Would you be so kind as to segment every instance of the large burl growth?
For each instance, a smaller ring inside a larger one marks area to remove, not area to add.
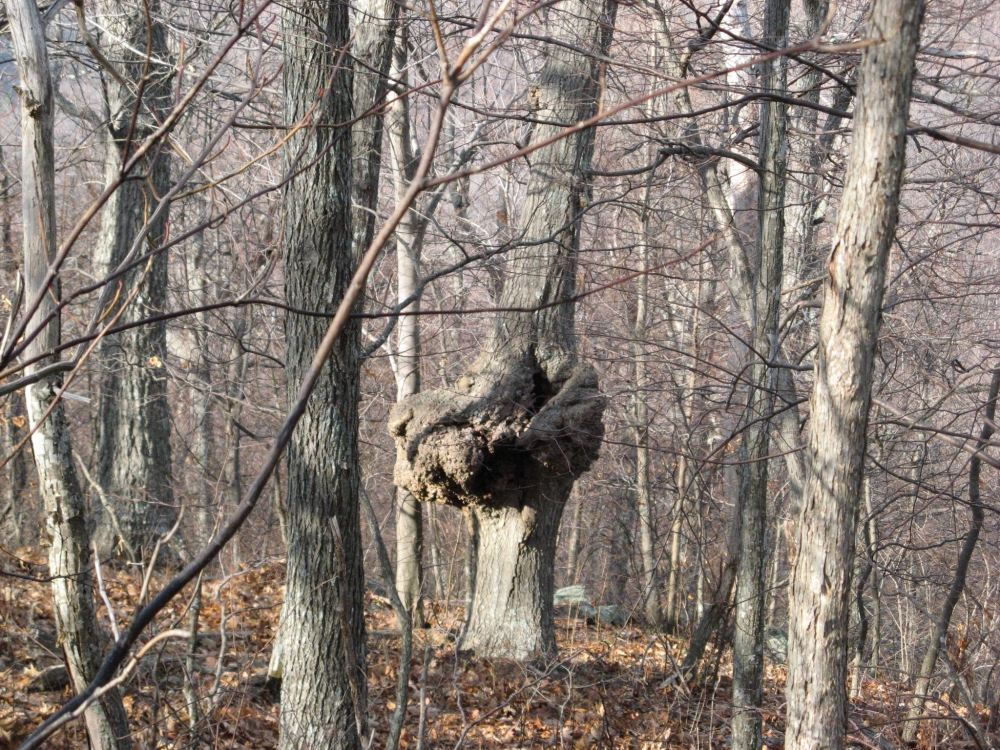
[[[500,656],[518,659],[555,653],[552,611],[554,556],[560,518],[575,480],[596,458],[603,433],[602,417],[605,404],[594,369],[564,352],[541,352],[530,342],[514,342],[484,357],[460,383],[460,391],[429,391],[410,398],[396,406],[389,425],[399,450],[394,480],[420,500],[450,503],[463,508],[479,525],[479,549],[472,609],[461,647],[485,656]]]
[[[567,44],[551,47],[532,93],[539,124],[532,135],[534,143],[549,143],[533,153],[526,197],[519,221],[522,241],[509,255],[499,312],[484,352],[455,389],[431,391],[409,397],[396,405],[389,422],[397,447],[395,482],[421,500],[461,506],[479,532],[472,608],[460,646],[481,656],[519,659],[556,653],[552,611],[554,557],[560,519],[574,482],[595,460],[603,434],[604,397],[600,396],[596,371],[575,357],[574,299],[581,222],[594,143],[593,129],[554,140],[564,127],[593,115],[597,105],[597,67],[586,51],[605,53],[611,38],[615,4],[602,0],[569,0],[550,16],[552,35]]]

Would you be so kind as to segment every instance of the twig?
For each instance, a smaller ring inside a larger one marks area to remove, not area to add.
[[[115,613],[105,587],[102,575],[100,559],[96,541],[93,542],[94,561],[95,563],[94,568],[100,596],[106,607],[108,614],[112,631],[116,641],[120,636]]]

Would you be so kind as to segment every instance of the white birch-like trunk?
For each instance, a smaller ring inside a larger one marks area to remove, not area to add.
[[[414,627],[423,627],[425,623],[422,600],[423,573],[422,568],[423,524],[421,503],[406,489],[396,487],[396,586],[403,604],[411,613]],[[400,200],[407,191],[415,164],[411,141],[411,128],[409,110],[409,97],[400,97],[393,103],[388,120],[388,131],[391,150],[392,178],[396,200]],[[397,324],[398,331],[396,361],[397,403],[419,392],[421,383],[420,370],[421,341],[419,315],[401,315]],[[420,277],[415,211],[411,209],[400,222],[395,233],[397,269],[397,299],[401,302],[416,293]],[[397,32],[391,76],[404,91],[408,86],[408,30],[404,27]],[[419,297],[404,309],[403,313],[418,313],[420,309]]]
[[[63,383],[60,376],[51,376],[27,387],[26,402],[40,493],[44,503],[49,544],[49,570],[52,577],[53,610],[73,689],[82,691],[101,665],[103,641],[96,615],[91,574],[91,553],[84,499],[74,467],[68,427],[62,401],[56,399]],[[20,80],[22,140],[22,193],[25,297],[29,304],[42,297],[32,321],[41,321],[56,311],[59,295],[58,283],[46,288],[45,279],[50,262],[55,257],[57,232],[54,179],[55,173],[53,134],[53,89],[43,27],[38,8],[32,0],[6,0],[7,11]],[[84,717],[91,746],[97,750],[125,750],[131,747],[127,718],[118,691],[113,689],[86,711]],[[25,349],[26,358],[35,358],[60,344],[60,317],[57,313]],[[44,359],[25,368],[28,375],[51,363],[52,359]],[[28,337],[36,333],[34,322],[27,327]]]

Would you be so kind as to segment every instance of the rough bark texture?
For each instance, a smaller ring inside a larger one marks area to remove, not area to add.
[[[985,513],[981,498],[981,460],[977,454],[970,460],[969,485],[970,526],[964,538],[957,562],[955,575],[936,622],[914,688],[914,697],[908,716],[909,721],[903,728],[903,742],[914,742],[917,738],[920,718],[929,686],[941,649],[945,648],[947,635],[954,609],[963,594],[970,562],[975,551],[985,518]],[[993,372],[983,423],[977,450],[983,450],[994,433],[994,428],[998,396],[1000,392],[1000,369]]]
[[[826,283],[811,409],[809,445],[810,464],[797,528],[790,591],[789,673],[786,748],[793,750],[843,748],[846,724],[847,628],[851,571],[870,403],[874,352],[877,341],[888,254],[896,226],[902,172],[905,159],[905,135],[922,7],[922,0],[874,0],[868,35],[883,41],[863,51],[851,151]]]
[[[75,472],[67,424],[61,400],[55,402],[62,378],[50,377],[26,388],[26,401],[30,427],[35,428],[32,443],[40,491],[45,507],[55,620],[74,689],[84,689],[101,664],[102,638],[95,611],[90,562],[90,542],[82,492]],[[22,193],[25,297],[29,304],[42,295],[34,320],[43,320],[56,309],[59,293],[58,286],[45,290],[44,279],[56,246],[53,127],[53,89],[42,23],[36,4],[30,0],[7,0],[6,4],[20,80],[22,135]],[[127,718],[118,691],[113,689],[86,711],[85,721],[91,746],[97,750],[124,750],[131,747]],[[29,360],[59,345],[61,325],[57,314],[24,351]],[[27,375],[52,362],[43,360],[27,367]],[[32,323],[28,328],[29,335],[35,330]]]
[[[364,654],[351,646],[364,644],[362,560],[360,554],[358,423],[359,327],[351,322],[340,338],[289,444],[287,504],[288,561],[282,631],[281,750],[359,747],[352,688],[358,688],[363,702]],[[287,302],[294,307],[332,313],[344,295],[353,269],[351,222],[351,139],[342,131],[323,127],[307,130],[289,144],[288,157],[302,153],[302,163],[317,162],[288,185],[284,193],[284,276]],[[338,0],[298,0],[286,4],[283,15],[285,122],[297,123],[320,98],[314,117],[322,124],[345,122],[351,117],[351,68],[336,70],[337,56],[349,40],[348,6]],[[323,318],[289,314],[286,320],[288,381],[298,387],[327,326]],[[338,560],[335,525],[339,528],[345,544],[343,567]],[[342,615],[349,625],[342,629]]]
[[[118,540],[130,561],[137,562],[176,521],[172,483],[169,409],[166,391],[166,325],[161,322],[104,338],[99,358],[102,369],[99,402],[98,478],[106,506],[98,533],[99,547],[104,553]],[[170,109],[173,68],[162,63],[169,58],[166,27],[159,21],[159,1],[149,1],[149,18],[143,5],[125,0],[100,0],[95,6],[102,29],[101,49],[123,79],[123,84],[106,74],[104,83],[108,118],[105,130],[105,179],[109,182],[118,177],[128,152],[149,135]],[[125,181],[104,206],[94,265],[101,276],[159,246],[164,239],[168,212],[162,211],[149,229],[148,235],[136,247],[136,240],[170,185],[169,150],[156,148],[135,170],[147,179]],[[110,298],[120,307],[138,286],[138,294],[120,319],[121,324],[163,312],[167,292],[168,256],[162,253],[125,276]],[[140,88],[143,92],[141,103],[136,97]]]
[[[751,275],[754,284],[749,296],[750,333],[753,351],[749,353],[749,391],[744,421],[747,425],[740,443],[742,464],[739,468],[740,509],[742,514],[739,559],[737,574],[733,680],[733,750],[758,750],[762,743],[762,720],[759,711],[762,699],[766,560],[768,460],[770,449],[770,416],[774,410],[778,371],[768,363],[778,355],[777,335],[783,271],[784,221],[787,139],[786,134],[787,106],[781,102],[760,102],[760,172],[758,194],[758,224],[755,265]],[[787,41],[791,0],[768,0],[765,6],[763,42],[770,47],[783,47]],[[787,75],[784,60],[772,60],[759,66],[761,90],[785,93]]]
[[[592,130],[559,141],[535,152],[521,221],[524,245],[512,253],[499,307],[536,311],[500,313],[482,356],[452,391],[428,391],[401,402],[393,411],[389,424],[397,446],[395,482],[421,500],[461,505],[480,525],[474,601],[460,647],[483,656],[519,659],[555,653],[552,613],[554,554],[560,517],[576,477],[587,470],[597,455],[603,431],[604,398],[599,394],[597,372],[574,355],[573,304],[552,304],[574,296],[581,213],[594,136]],[[594,112],[598,88],[593,60],[575,49],[552,45],[534,91],[538,118],[558,123],[577,122]],[[610,40],[613,8],[595,0],[573,0],[553,10],[553,37],[585,50],[604,50]],[[538,141],[559,133],[560,125],[538,125],[533,136]]]

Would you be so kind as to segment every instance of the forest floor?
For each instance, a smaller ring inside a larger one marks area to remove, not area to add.
[[[560,662],[546,667],[457,658],[453,636],[460,626],[460,613],[434,610],[431,629],[416,632],[408,717],[400,744],[405,748],[418,748],[421,690],[425,695],[423,748],[491,750],[495,748],[620,748],[624,750],[725,749],[729,744],[731,665],[726,657],[708,656],[707,676],[700,683],[680,684],[676,669],[686,647],[683,639],[647,633],[637,627],[611,628],[572,619],[558,620]],[[149,653],[126,683],[124,700],[132,722],[135,748],[215,748],[263,750],[277,746],[279,708],[265,683],[267,663],[280,610],[282,565],[272,564],[205,583],[194,681],[203,711],[196,742],[192,740],[184,691],[186,640],[167,640]],[[15,745],[71,696],[68,687],[52,686],[62,660],[57,646],[47,584],[6,575],[0,582],[0,748]],[[368,594],[369,719],[376,749],[383,746],[394,702],[400,643],[386,602]],[[907,698],[902,685],[870,678],[853,706],[851,739],[857,746],[884,750],[897,747],[898,718]],[[785,668],[768,662],[765,675],[764,740],[768,749],[783,748]],[[943,720],[925,723],[920,747],[975,748],[957,719],[965,710],[944,702],[934,707]],[[105,572],[107,591],[121,625],[140,595],[141,579],[119,569]],[[160,630],[188,627],[188,600],[176,602],[158,620]],[[79,721],[56,738],[50,747],[85,748],[87,744]],[[21,562],[19,574],[39,578],[41,568]],[[19,550],[21,560],[41,561],[36,552]],[[100,606],[100,616],[110,632],[106,607]]]

